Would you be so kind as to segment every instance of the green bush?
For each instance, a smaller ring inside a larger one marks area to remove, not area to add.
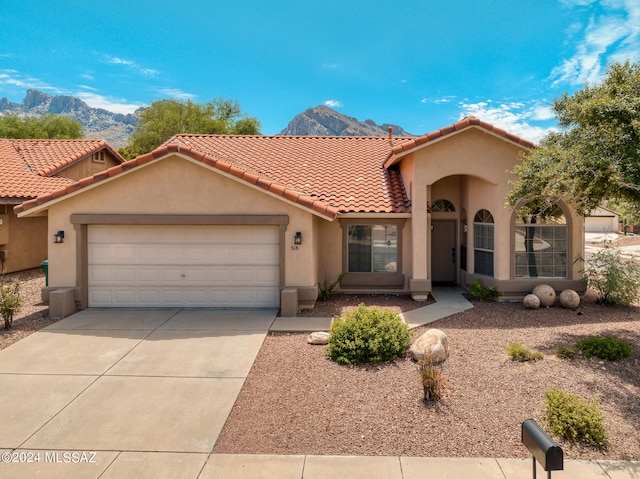
[[[596,400],[588,402],[574,395],[556,388],[545,391],[545,419],[550,433],[563,438],[571,442],[579,442],[602,449],[606,442],[606,438],[603,415]]]
[[[495,285],[487,286],[483,286],[480,280],[477,280],[469,286],[468,289],[473,298],[485,302],[489,302],[495,300],[503,294],[498,292]]]
[[[12,327],[13,317],[15,313],[19,308],[21,306],[22,300],[19,294],[19,283],[0,283],[0,315],[4,321],[4,329],[8,330]]]
[[[329,344],[327,351],[329,357],[340,364],[373,363],[394,360],[404,353],[410,344],[411,340],[411,333],[398,314],[390,310],[382,310],[374,307],[368,308],[362,302],[357,308],[335,319],[331,326]]]
[[[520,343],[514,343],[512,342],[505,348],[512,360],[521,362],[532,361],[543,359],[542,353],[535,351],[530,351]]]
[[[598,301],[602,304],[617,304],[628,306],[638,299],[640,284],[640,261],[632,258],[623,258],[620,250],[608,246],[599,250],[587,261],[583,272],[588,285],[599,294]]]
[[[574,347],[570,346],[559,346],[557,350],[557,356],[564,359],[572,359],[576,357],[577,351]]]
[[[584,356],[588,358],[592,357],[596,357],[604,360],[615,361],[632,355],[633,351],[632,347],[626,342],[611,336],[602,337],[590,336],[581,339],[577,342],[577,346]]]
[[[336,282],[330,283],[326,276],[325,277],[322,283],[318,283],[318,299],[321,301],[328,301],[335,293],[341,281],[344,277],[344,272],[337,277]]]

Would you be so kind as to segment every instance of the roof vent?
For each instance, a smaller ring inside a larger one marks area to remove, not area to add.
[[[393,138],[392,133],[393,135],[393,129],[392,127],[388,127],[388,133],[389,143],[392,147],[393,145]]]

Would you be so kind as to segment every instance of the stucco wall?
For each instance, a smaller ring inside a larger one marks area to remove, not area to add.
[[[79,180],[93,175],[121,163],[117,160],[108,151],[104,150],[104,162],[102,163],[93,161],[93,154],[74,163],[68,167],[57,172],[55,176],[59,176],[75,180]]]
[[[0,267],[4,266],[4,272],[7,273],[40,267],[43,260],[47,259],[47,217],[25,218],[18,218],[9,207],[7,214],[2,216],[6,219],[6,227],[8,231],[8,242],[4,244],[0,244],[0,250],[4,250],[5,262]]]
[[[285,265],[285,286],[314,286],[316,282],[316,258],[314,254],[315,240],[313,215],[301,209],[227,177],[199,163],[173,155],[98,184],[49,207],[49,237],[59,230],[64,230],[66,235],[64,244],[49,244],[50,286],[76,286],[76,233],[69,219],[73,213],[98,214],[135,214],[224,215],[250,214],[255,215],[288,215],[289,223],[285,235],[284,255]],[[303,236],[303,244],[293,249],[295,231],[300,231]]]

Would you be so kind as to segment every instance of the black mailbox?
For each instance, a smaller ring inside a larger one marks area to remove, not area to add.
[[[539,462],[545,471],[563,470],[563,449],[532,419],[528,419],[522,423],[522,442],[532,454],[534,459],[534,479],[535,477],[535,460]]]

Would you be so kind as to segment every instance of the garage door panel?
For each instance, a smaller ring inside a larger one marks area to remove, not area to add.
[[[231,227],[213,226],[91,226],[89,230],[88,252],[89,306],[149,306],[270,307],[279,306],[279,231],[277,227],[253,226],[235,226]]]

